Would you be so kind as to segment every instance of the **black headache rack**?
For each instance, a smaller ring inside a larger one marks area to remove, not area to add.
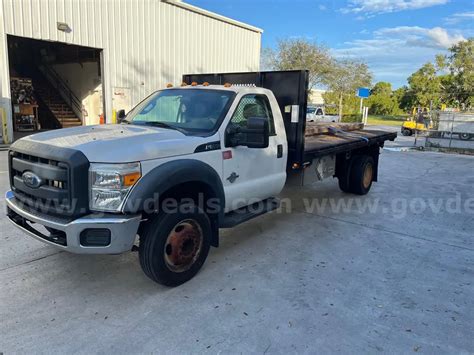
[[[265,88],[272,91],[279,105],[283,117],[288,143],[288,169],[296,164],[298,167],[302,167],[304,162],[305,148],[304,148],[308,87],[309,74],[307,70],[296,70],[292,71],[277,71],[255,72],[227,73],[205,74],[193,74],[183,75],[183,82],[190,84],[194,82],[201,84],[205,82],[215,85],[223,85],[226,83],[239,86],[253,86]]]

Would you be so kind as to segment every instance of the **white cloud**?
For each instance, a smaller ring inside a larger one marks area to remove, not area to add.
[[[367,15],[387,13],[425,8],[433,6],[446,4],[449,0],[350,0],[347,7],[340,9],[344,13],[357,13]]]
[[[470,11],[472,12],[456,13],[444,19],[445,23],[450,24],[456,24],[465,21],[474,21],[474,11]]]
[[[466,39],[460,34],[454,34],[450,35],[446,29],[440,27],[428,28],[424,28],[416,26],[398,26],[400,27],[388,28],[383,28],[374,32],[375,37],[380,38],[389,37],[404,40],[405,45],[415,47],[435,48],[442,49],[447,49],[459,42]]]
[[[368,63],[371,70],[374,72],[376,81],[382,80],[392,82],[396,87],[404,84],[407,77],[425,63],[429,61],[433,61],[436,55],[443,52],[456,43],[465,39],[460,33],[453,33],[443,28],[438,27],[432,28],[426,28],[415,26],[399,26],[401,27],[383,28],[374,31],[369,39],[358,39],[344,43],[344,45],[332,50],[333,54],[339,58],[348,58],[362,60]]]
[[[327,8],[325,5],[321,4],[318,6],[318,7],[320,11],[324,11],[328,9]]]

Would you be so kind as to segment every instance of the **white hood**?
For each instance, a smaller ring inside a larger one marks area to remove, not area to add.
[[[90,162],[118,163],[140,161],[167,157],[188,154],[192,154],[197,146],[213,140],[209,137],[204,138],[185,135],[179,131],[155,127],[132,125],[97,125],[95,126],[84,126],[73,128],[53,130],[28,136],[22,139],[34,142],[39,142],[53,146],[76,149],[84,153]]]

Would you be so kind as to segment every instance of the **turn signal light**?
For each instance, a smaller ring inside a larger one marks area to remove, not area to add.
[[[127,187],[129,186],[133,186],[138,180],[141,176],[142,175],[138,172],[134,172],[123,176],[123,185]]]

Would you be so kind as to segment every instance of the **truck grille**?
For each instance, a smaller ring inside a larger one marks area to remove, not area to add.
[[[20,153],[12,151],[11,156],[11,184],[16,198],[38,210],[50,210],[52,208],[58,211],[62,210],[67,211],[70,207],[71,198],[68,187],[69,185],[69,170],[67,164],[54,160],[47,159],[27,154]],[[23,179],[24,172],[33,172],[41,181],[40,186],[36,188],[28,186]]]
[[[73,155],[61,154],[63,159],[41,154],[44,150],[36,149],[40,154],[35,154],[21,150],[17,151],[13,148],[9,153],[10,181],[11,187],[17,199],[29,207],[42,213],[68,216],[84,214],[88,211],[87,177],[88,171],[88,162],[84,155],[76,150]],[[33,180],[27,179],[33,175]]]

